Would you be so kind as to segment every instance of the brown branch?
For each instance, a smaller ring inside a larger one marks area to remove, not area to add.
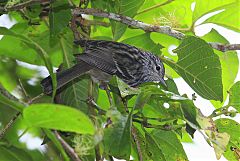
[[[21,113],[22,112],[17,112],[11,119],[7,124],[0,132],[0,140],[1,140],[12,125],[16,120]]]
[[[73,161],[81,161],[81,160],[78,156],[74,149],[63,139],[57,131],[54,131],[54,133],[56,137],[62,145],[65,150],[71,158]]]
[[[15,6],[5,7],[1,8],[0,11],[1,12],[6,12],[6,13],[10,11],[14,11],[23,9],[24,8],[32,5],[35,4],[47,1],[45,0],[30,0],[28,1],[14,5]]]
[[[232,50],[240,50],[240,44],[227,44],[215,43],[213,42],[209,44],[215,49],[223,52],[224,52]]]
[[[132,27],[134,28],[138,28],[148,32],[156,32],[166,34],[174,37],[178,39],[182,39],[185,35],[182,33],[172,29],[168,26],[158,26],[144,23],[140,21],[136,20],[133,19],[129,17],[103,11],[97,9],[89,8],[85,9],[79,8],[74,8],[72,14],[75,15],[79,15],[84,14],[91,15],[95,16],[108,18],[122,23]]]
[[[74,8],[72,14],[74,15],[78,15],[85,14],[90,15],[107,18],[120,22],[129,26],[133,28],[136,28],[141,29],[147,32],[155,32],[165,34],[173,37],[180,40],[184,38],[185,36],[185,34],[176,30],[173,29],[169,26],[160,26],[148,24],[145,23],[126,16],[121,15],[113,13],[107,12],[92,8],[83,9],[81,8]],[[209,43],[214,49],[225,52],[225,51],[234,50],[240,50],[240,44],[227,44],[213,43]]]

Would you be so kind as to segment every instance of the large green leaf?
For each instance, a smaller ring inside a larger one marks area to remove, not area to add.
[[[240,31],[240,27],[239,23],[240,19],[239,14],[240,16],[240,1],[237,0],[235,3],[231,3],[231,4],[218,9],[221,10],[221,9],[224,10],[220,13],[211,17],[204,22],[206,23],[214,23],[225,27],[236,31]]]
[[[29,127],[39,127],[43,128],[54,129],[63,131],[67,131],[79,133],[84,134],[93,134],[94,132],[94,127],[92,123],[88,117],[84,114],[78,110],[67,106],[54,104],[34,104],[29,106],[29,107],[24,109],[23,114],[24,119]]]
[[[226,53],[221,52],[217,50],[214,50],[215,53],[219,56],[222,68],[222,72],[223,90],[223,102],[215,101],[211,101],[212,104],[217,108],[222,107],[227,97],[227,92],[230,88],[234,82],[235,79],[237,75],[238,71],[239,62],[237,54],[235,51],[229,51]],[[216,30],[212,29],[211,32],[210,32],[202,37],[202,38],[208,42],[217,42],[225,44],[227,44],[229,43],[223,36],[219,34]]]
[[[109,11],[113,12],[126,16],[130,17],[134,17],[141,6],[144,2],[144,0],[130,0],[132,1],[126,0],[120,0],[119,2],[115,1],[115,3],[109,6]],[[127,25],[122,24],[122,23],[111,21],[112,27],[113,36],[113,40],[118,40],[123,35],[127,28]]]
[[[148,157],[155,161],[167,161],[166,158],[163,153],[162,149],[159,145],[157,140],[155,140],[155,138],[151,135],[147,133],[145,133],[146,141],[146,150],[148,153]]]
[[[229,105],[234,107],[234,109],[235,107],[237,111],[240,112],[240,98],[239,100],[240,96],[240,81],[237,82],[233,85],[229,91]]]
[[[193,12],[193,22],[194,22],[198,19],[204,15],[214,11],[219,10],[219,7],[222,7],[235,1],[236,0],[205,0],[204,3],[201,3],[204,1],[198,0],[196,0],[196,4]]]
[[[181,143],[180,142],[176,135],[173,131],[167,131],[156,129],[152,131],[150,135],[161,150],[163,154],[167,161],[177,161],[175,160],[187,161],[188,159],[184,150]]]
[[[50,24],[50,30],[51,36],[55,36],[61,32],[64,28],[66,28],[71,18],[71,11],[69,5],[68,7],[68,2],[67,0],[63,0],[61,1],[56,1],[52,3],[52,10],[50,10],[49,20]]]
[[[145,33],[137,36],[131,37],[122,41],[124,43],[136,46],[136,47],[144,49],[144,50],[152,52],[156,54],[161,54],[161,50],[163,47],[163,46],[157,43],[156,43],[151,39],[150,34],[151,33]]]
[[[114,116],[111,118],[112,122],[113,120],[113,125],[110,126],[112,127],[105,128],[104,133],[104,144],[105,152],[110,155],[114,156],[116,158],[120,159],[124,159],[128,160],[130,156],[131,152],[131,142],[130,138],[131,134],[131,115],[127,116],[129,117],[123,116],[118,112],[116,110],[112,110],[112,111],[110,115]],[[117,116],[114,115],[119,115]]]
[[[196,37],[191,36],[182,40],[182,42],[178,48],[174,50],[178,55],[178,61],[174,62],[168,59],[163,60],[176,71],[191,87],[195,91],[201,96],[206,99],[223,101],[223,95],[222,74],[221,65],[218,57],[213,51],[213,50],[208,43],[201,39]]]
[[[233,120],[225,118],[222,118],[215,121],[215,122],[219,132],[227,132],[230,136],[230,140],[225,152],[224,155],[227,159],[232,161],[236,161],[240,159],[239,156],[235,150],[238,150],[239,153],[240,149],[240,124]]]

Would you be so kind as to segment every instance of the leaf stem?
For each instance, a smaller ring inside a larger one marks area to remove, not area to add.
[[[174,1],[175,0],[168,0],[162,3],[158,4],[157,4],[148,8],[145,9],[137,13],[137,15],[148,12],[152,10],[165,5]]]

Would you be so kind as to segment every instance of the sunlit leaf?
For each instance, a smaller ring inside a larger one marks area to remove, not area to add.
[[[204,22],[209,23],[214,23],[218,25],[223,26],[232,30],[239,31],[240,31],[240,27],[239,23],[240,19],[239,17],[240,13],[239,7],[240,9],[240,1],[235,1],[237,2],[231,3],[231,4],[224,7],[218,9],[221,10],[221,9],[224,10],[220,13],[211,17]]]
[[[239,62],[237,54],[235,51],[229,51],[226,53],[221,52],[217,50],[214,50],[215,53],[219,56],[222,68],[222,72],[223,90],[223,102],[215,101],[211,101],[212,104],[217,108],[218,108],[222,107],[227,97],[227,92],[233,84],[238,72]],[[216,30],[212,29],[208,34],[204,35],[203,39],[209,42],[217,42],[225,44],[227,44],[229,43],[223,36],[219,34]]]
[[[236,0],[206,0],[203,4],[201,0],[196,0],[196,2],[193,14],[193,22],[194,22],[198,19],[204,15],[210,13],[208,12],[213,12],[219,10],[219,7],[222,7],[235,1]]]
[[[126,16],[130,17],[134,17],[141,6],[143,4],[144,0],[130,0],[132,1],[126,0],[121,0],[118,2],[115,1],[115,5],[114,3],[112,7],[111,5],[109,10],[116,13]],[[112,21],[112,28],[113,36],[113,40],[117,40],[122,36],[125,31],[127,27],[128,26],[121,23]]]
[[[239,100],[240,94],[240,81],[237,82],[233,85],[229,91],[229,105],[234,106],[232,107],[236,108],[237,111],[240,112],[240,98]]]
[[[240,148],[240,124],[237,122],[233,120],[225,118],[222,118],[215,121],[215,122],[219,132],[225,132],[229,134],[230,136],[230,140],[228,145],[224,154],[224,157],[228,159],[229,160],[239,160],[240,158],[239,152]]]
[[[163,60],[176,71],[192,88],[195,91],[201,96],[206,99],[223,101],[222,75],[221,66],[218,56],[214,53],[212,48],[204,41],[196,37],[191,36],[184,39],[180,45],[175,51],[178,55],[178,61],[176,62],[167,59]]]
[[[217,159],[220,159],[223,154],[226,150],[230,139],[230,135],[228,133],[224,132],[222,132],[222,133],[218,131],[216,126],[212,118],[203,116],[200,111],[199,113],[198,111],[197,120],[201,128],[202,129],[204,130],[206,134],[209,138],[209,139],[205,141],[210,141],[213,146],[216,156]]]
[[[136,46],[136,47],[144,49],[145,51],[149,51],[159,55],[161,54],[161,50],[163,47],[163,46],[154,42],[150,37],[150,33],[145,33],[137,36],[131,37],[122,41],[124,43]]]
[[[88,117],[80,111],[73,108],[62,105],[52,104],[34,104],[26,108],[23,112],[23,116],[29,127],[39,127],[51,129],[55,129],[57,130],[74,132],[84,134],[93,134],[94,132],[94,127],[92,123]]]

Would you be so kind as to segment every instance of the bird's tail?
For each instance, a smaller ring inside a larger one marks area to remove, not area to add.
[[[59,89],[74,79],[84,74],[91,69],[93,68],[86,63],[84,62],[79,62],[79,63],[68,69],[61,72],[57,73],[56,78],[57,76],[57,90]],[[41,85],[43,88],[43,92],[48,95],[50,95],[51,94],[53,90],[51,77],[49,76],[47,77],[41,81]]]

